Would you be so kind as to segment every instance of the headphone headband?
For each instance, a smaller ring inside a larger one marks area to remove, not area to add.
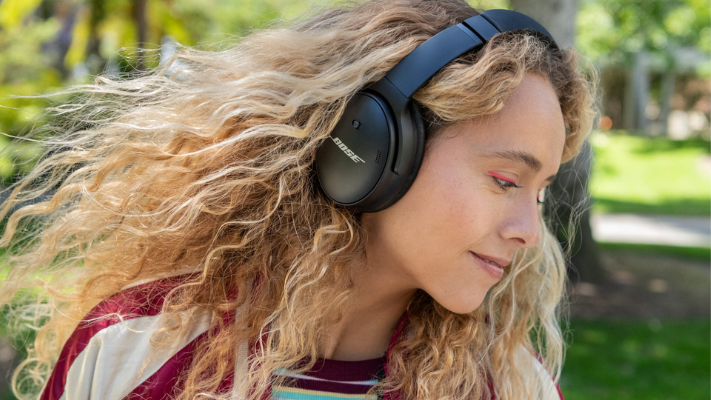
[[[557,47],[550,33],[536,21],[525,15],[509,10],[497,9],[485,11],[458,24],[450,27],[438,33],[423,43],[406,56],[385,75],[384,79],[390,82],[404,97],[409,98],[433,76],[446,65],[461,55],[472,50],[478,51],[484,44],[496,34],[507,31],[515,31],[529,29],[544,35],[550,39],[553,45]]]

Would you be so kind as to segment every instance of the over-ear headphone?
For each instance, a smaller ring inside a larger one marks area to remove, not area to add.
[[[424,125],[411,96],[443,67],[461,55],[471,50],[478,51],[493,36],[502,32],[529,29],[546,37],[553,47],[558,47],[552,37],[544,27],[528,16],[511,10],[496,9],[483,12],[436,34],[407,55],[380,80],[365,87],[351,98],[333,131],[317,150],[315,164],[318,181],[324,193],[338,204],[355,208],[355,212],[376,212],[391,206],[406,193],[418,173],[423,156],[425,138]]]

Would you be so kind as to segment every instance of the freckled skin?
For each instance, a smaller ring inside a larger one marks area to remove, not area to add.
[[[380,212],[362,214],[362,222],[368,233],[366,268],[356,274],[357,293],[353,308],[334,330],[334,340],[324,348],[324,355],[346,359],[361,359],[365,356],[380,354],[387,343],[393,328],[417,289],[422,289],[450,311],[457,313],[470,313],[481,305],[487,292],[497,281],[475,262],[469,251],[510,260],[517,249],[535,246],[538,240],[538,215],[537,194],[549,183],[544,180],[558,171],[565,141],[565,126],[559,103],[550,82],[540,75],[526,74],[524,80],[508,99],[499,113],[452,126],[445,129],[428,150],[418,175],[409,190],[396,204]],[[538,173],[525,165],[510,160],[482,158],[483,152],[517,150],[530,152],[544,165]],[[501,189],[488,171],[505,176],[523,188]]]

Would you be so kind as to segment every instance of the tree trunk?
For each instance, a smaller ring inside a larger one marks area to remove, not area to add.
[[[573,46],[575,41],[575,23],[578,6],[578,0],[509,0],[513,10],[523,13],[533,18],[547,29],[551,34],[560,48],[567,48]]]
[[[88,4],[90,8],[89,27],[89,32],[86,50],[85,62],[91,74],[94,75],[99,74],[104,69],[106,62],[100,54],[100,47],[101,39],[98,32],[98,25],[106,18],[106,10],[104,0],[91,0]]]
[[[646,106],[649,95],[649,83],[647,62],[648,56],[643,50],[632,54],[632,64],[628,74],[625,96],[624,125],[625,128],[635,131],[643,136],[646,134],[648,123],[646,115]]]
[[[80,7],[79,5],[73,5],[66,1],[60,1],[55,4],[49,5],[46,0],[37,10],[38,16],[45,20],[53,17],[58,21],[60,26],[53,40],[46,42],[42,45],[43,52],[51,54],[52,60],[52,65],[62,76],[65,81],[69,76],[69,71],[65,65],[65,58],[71,46],[73,31],[77,18]]]
[[[669,116],[671,112],[671,99],[674,93],[675,85],[675,68],[670,68],[669,70],[662,74],[662,85],[660,99],[660,118],[664,135],[668,137],[668,128]]]
[[[598,245],[595,241],[592,232],[589,209],[590,203],[590,196],[588,190],[589,175],[593,155],[590,143],[586,140],[578,156],[561,166],[557,175],[557,179],[550,185],[550,192],[552,199],[544,209],[544,216],[552,231],[557,237],[566,253],[568,264],[568,272],[571,282],[576,283],[580,281],[596,283],[604,280],[605,275],[601,265]]]
[[[133,18],[136,25],[138,48],[138,57],[136,70],[146,70],[144,51],[143,51],[147,37],[146,3],[146,0],[134,0],[133,7]]]
[[[592,162],[592,153],[590,144],[586,140],[580,155],[569,162],[561,165],[556,181],[550,185],[550,195],[552,199],[544,211],[546,218],[553,221],[551,228],[559,239],[563,248],[568,250],[571,257],[568,265],[569,275],[572,282],[584,281],[591,282],[600,282],[605,275],[601,265],[598,248],[592,236],[588,207],[591,199],[587,190]],[[574,46],[578,0],[510,0],[512,8],[533,18],[544,26],[551,34],[560,48],[564,49]]]

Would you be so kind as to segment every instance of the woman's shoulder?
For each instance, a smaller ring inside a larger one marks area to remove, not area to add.
[[[101,329],[123,320],[141,317],[154,316],[160,313],[166,296],[169,292],[188,280],[196,272],[184,270],[134,282],[121,288],[118,292],[102,301],[90,310],[79,325],[79,329],[91,327],[95,329]]]
[[[166,295],[189,277],[183,274],[133,283],[96,305],[82,320],[64,345],[57,362],[40,398],[44,400],[64,398],[81,399],[121,399],[139,391],[150,398],[162,398],[174,385],[180,371],[197,339],[209,329],[211,321],[210,313],[201,313],[197,309],[184,311],[180,317],[189,318],[191,322],[187,332],[169,345],[157,348],[152,345],[151,340],[156,332],[163,326],[161,311]]]

